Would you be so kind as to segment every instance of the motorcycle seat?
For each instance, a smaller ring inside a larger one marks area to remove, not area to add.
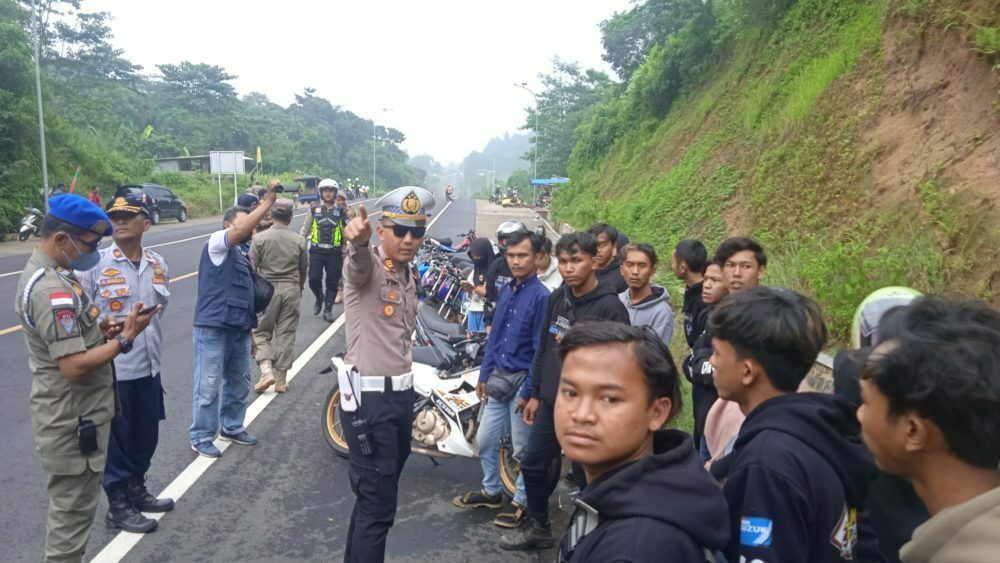
[[[442,319],[434,310],[422,305],[418,314],[421,321],[428,330],[447,337],[460,337],[460,339],[466,339],[466,332],[460,324],[448,322]]]
[[[452,238],[448,237],[440,239],[436,239],[438,243],[444,246],[451,247],[452,247]]]

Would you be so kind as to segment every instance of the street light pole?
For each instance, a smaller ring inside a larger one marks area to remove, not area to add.
[[[34,32],[33,37],[34,59],[36,86],[40,141],[42,178],[43,184],[43,196],[46,213],[49,211],[49,187],[47,167],[47,158],[41,86],[40,71],[40,29],[41,15],[40,10],[37,5],[37,0],[32,0],[32,25]]]
[[[533,169],[531,186],[533,195],[533,205],[536,198],[533,180],[537,178],[538,148],[540,141],[540,132],[538,120],[539,116],[539,106],[537,94],[527,87],[527,83],[523,82],[521,83],[515,83],[514,85],[527,91],[532,95],[535,101],[535,129],[536,137],[534,145],[534,150]]]

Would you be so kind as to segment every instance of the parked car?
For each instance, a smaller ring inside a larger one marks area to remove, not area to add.
[[[125,185],[117,187],[114,198],[130,193],[143,198],[150,213],[150,220],[154,225],[159,224],[162,218],[175,218],[180,222],[185,222],[187,218],[186,206],[183,201],[167,188],[161,185],[150,183]]]

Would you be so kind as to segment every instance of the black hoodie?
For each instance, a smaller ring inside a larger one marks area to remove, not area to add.
[[[615,256],[610,264],[605,268],[595,270],[599,283],[603,285],[610,285],[614,287],[616,293],[621,293],[629,288],[621,272],[621,262],[620,257]]]
[[[600,320],[613,321],[630,324],[628,312],[620,300],[614,287],[599,282],[595,289],[580,297],[574,297],[569,286],[565,284],[558,288],[550,295],[546,315],[543,321],[539,344],[529,375],[530,379],[530,397],[543,399],[548,405],[554,405],[562,367],[558,351],[558,339],[562,338],[573,323],[588,320]],[[523,397],[528,398],[526,385]]]
[[[579,500],[596,511],[599,525],[580,539],[580,535],[586,528],[583,518],[595,516],[578,508],[560,546],[562,560],[576,563],[647,562],[702,563],[706,561],[705,548],[712,552],[723,549],[729,537],[727,508],[724,497],[718,486],[704,469],[688,435],[676,430],[664,430],[654,433],[654,455],[632,462],[603,475],[592,483],[581,493]]]
[[[732,465],[723,489],[730,510],[730,540],[725,552],[728,561],[804,562],[817,563],[847,561],[885,561],[878,552],[877,543],[865,516],[861,518],[870,485],[876,473],[872,458],[861,441],[854,406],[843,397],[819,393],[799,393],[779,396],[763,402],[748,415],[735,442]]]

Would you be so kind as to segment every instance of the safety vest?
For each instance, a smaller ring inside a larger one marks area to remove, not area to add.
[[[314,246],[341,247],[343,240],[343,227],[345,220],[345,211],[335,206],[329,208],[324,205],[316,205],[311,207],[310,212],[312,223],[310,241]]]

